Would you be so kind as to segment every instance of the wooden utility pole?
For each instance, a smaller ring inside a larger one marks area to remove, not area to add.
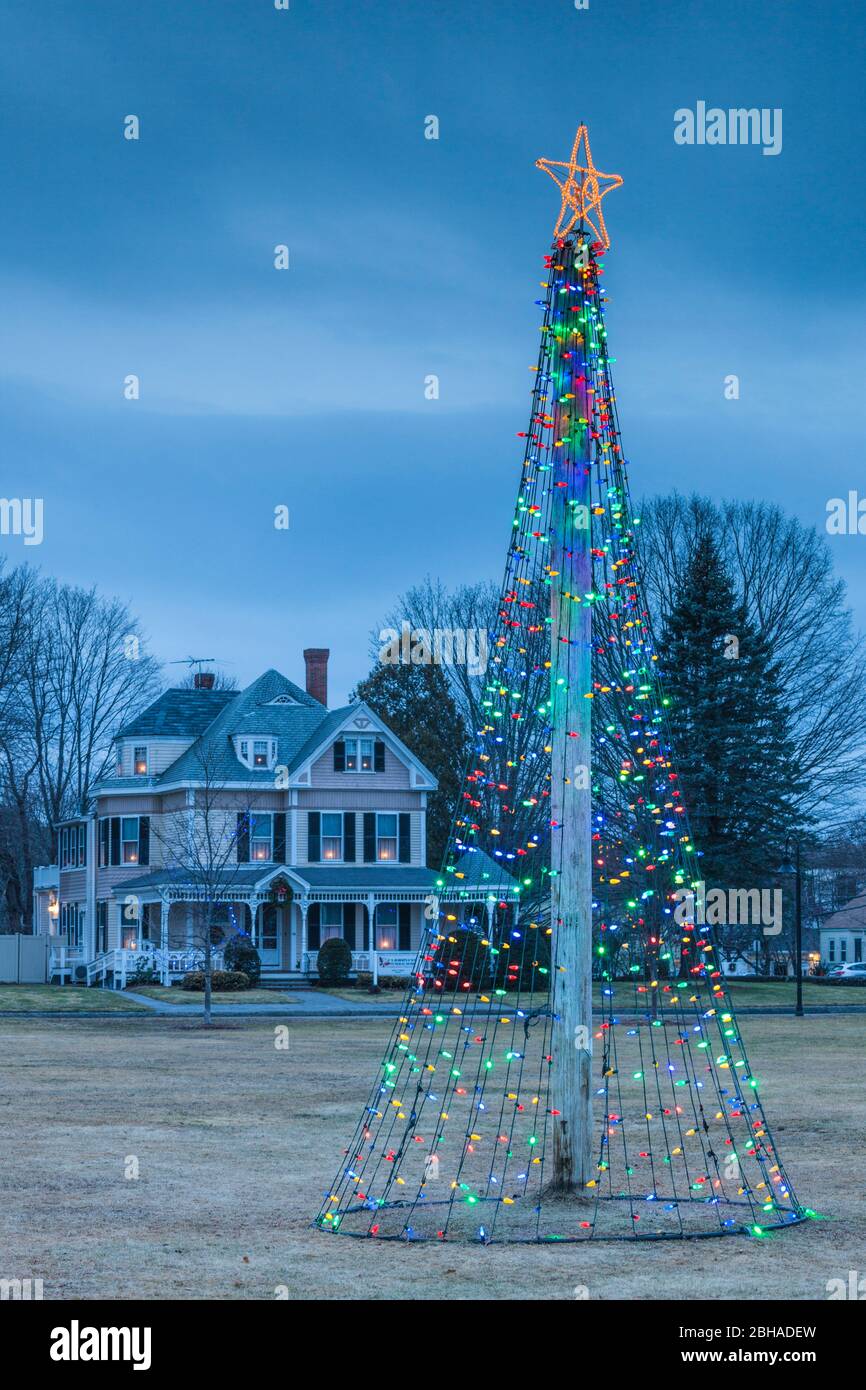
[[[591,715],[591,601],[592,578],[590,489],[592,397],[587,391],[586,341],[588,332],[585,280],[580,268],[586,264],[585,235],[570,236],[554,258],[564,269],[552,276],[581,287],[580,293],[568,293],[568,327],[577,326],[581,334],[555,335],[551,356],[554,391],[554,440],[565,441],[554,453],[551,523],[551,703],[552,707],[551,794],[551,908],[554,1015],[551,1101],[554,1144],[552,1186],[563,1191],[580,1191],[594,1175],[591,1086],[592,1008]]]

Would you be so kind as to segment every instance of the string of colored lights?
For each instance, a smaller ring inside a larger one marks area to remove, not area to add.
[[[674,915],[674,892],[697,879],[694,848],[673,760],[655,646],[639,572],[636,535],[604,324],[602,241],[589,241],[590,218],[577,214],[544,263],[541,337],[512,532],[480,728],[440,880],[443,900],[422,941],[412,981],[357,1128],[316,1219],[322,1229],[371,1239],[555,1241],[705,1237],[745,1230],[757,1235],[804,1219],[771,1136],[722,976],[711,931]],[[551,920],[551,880],[561,870],[562,834],[550,815],[553,737],[564,714],[565,655],[587,604],[592,614],[592,700],[593,911],[597,988],[596,1045],[597,1172],[581,1192],[562,1193],[550,1183],[551,1122],[558,1113],[550,1079],[554,1048],[575,1046],[559,1027],[557,1001],[570,986],[559,957],[557,924]],[[557,642],[551,643],[551,586],[557,583],[554,488],[566,486],[572,504],[590,439],[592,590],[563,596]],[[576,197],[567,179],[562,199]],[[514,888],[500,889],[506,872]]]

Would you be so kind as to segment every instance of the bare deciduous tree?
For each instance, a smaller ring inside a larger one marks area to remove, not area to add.
[[[186,806],[169,811],[151,820],[151,839],[160,846],[160,856],[168,881],[192,894],[194,944],[202,951],[204,983],[203,1021],[207,1027],[212,1021],[213,952],[220,910],[232,900],[232,892],[247,864],[237,862],[237,815],[242,816],[248,827],[252,812],[247,798],[242,806],[236,803],[237,792],[227,785],[220,772],[220,749],[216,743],[203,743],[196,750],[196,770]]]

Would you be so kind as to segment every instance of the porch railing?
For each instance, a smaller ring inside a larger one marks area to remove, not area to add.
[[[102,953],[87,965],[87,985],[98,983],[105,984],[110,976],[115,987],[124,988],[135,979],[142,965],[158,974],[162,983],[167,985],[170,980],[204,968],[204,953],[202,949],[188,948],[163,948],[144,946],[135,949],[119,948]],[[225,968],[222,950],[214,949],[211,954],[212,968],[216,970]]]
[[[415,952],[368,951],[352,952],[352,972],[370,972],[375,982],[381,976],[389,975],[404,978],[411,976],[416,957]],[[304,974],[317,973],[318,951],[307,951],[303,957]]]

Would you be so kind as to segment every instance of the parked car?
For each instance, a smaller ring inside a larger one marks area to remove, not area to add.
[[[855,982],[859,980],[866,982],[866,963],[846,963],[833,968],[828,973],[828,978],[838,980],[844,979]]]

